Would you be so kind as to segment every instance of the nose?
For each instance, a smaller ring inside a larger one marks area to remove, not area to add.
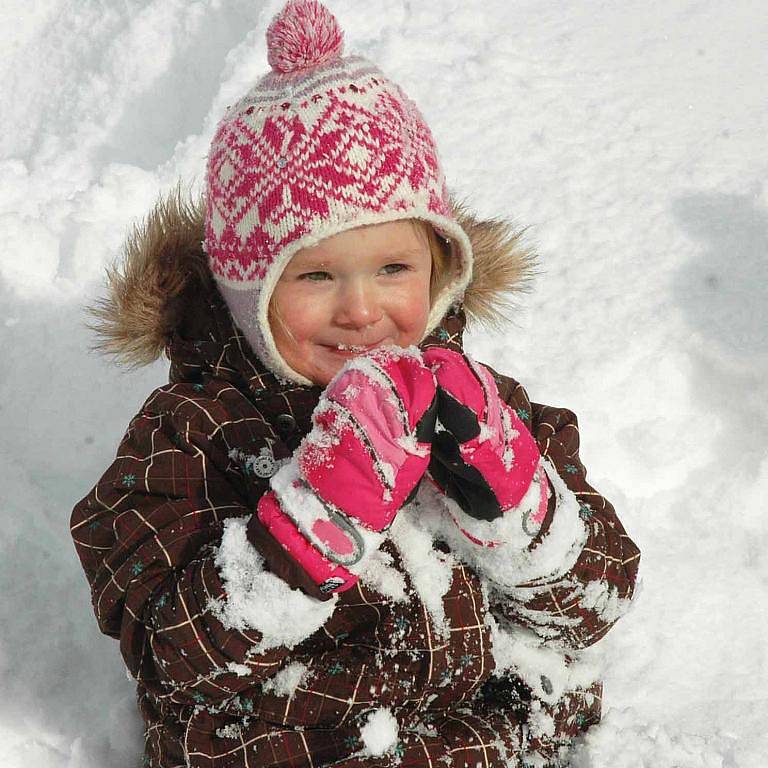
[[[338,325],[345,328],[360,329],[377,323],[383,317],[383,311],[376,287],[371,281],[364,279],[357,279],[345,283],[338,292],[336,304],[335,320]]]

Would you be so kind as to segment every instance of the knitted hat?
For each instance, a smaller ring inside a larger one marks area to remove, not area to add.
[[[229,108],[217,128],[209,151],[204,245],[212,272],[235,321],[258,356],[277,376],[303,384],[312,383],[289,367],[277,350],[268,320],[269,299],[286,265],[294,253],[336,234],[360,226],[411,218],[424,220],[451,243],[453,275],[433,301],[424,337],[434,330],[452,304],[460,300],[472,274],[472,250],[468,237],[453,217],[445,181],[432,134],[415,104],[373,64],[360,56],[343,57],[343,35],[334,16],[317,0],[290,0],[267,28],[268,60],[272,68],[242,99]]]

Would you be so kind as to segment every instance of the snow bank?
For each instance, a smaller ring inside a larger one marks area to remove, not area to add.
[[[484,216],[515,216],[542,253],[542,272],[508,332],[494,336],[470,331],[466,343],[473,356],[522,381],[536,401],[571,407],[580,417],[583,461],[642,549],[643,594],[635,607],[598,647],[605,679],[605,722],[581,744],[575,768],[654,766],[764,768],[767,753],[766,550],[768,336],[765,332],[768,301],[768,160],[765,151],[768,17],[754,0],[650,0],[640,3],[427,0],[423,2],[327,0],[347,31],[348,48],[371,56],[416,99],[434,130],[450,185]],[[104,265],[113,258],[129,227],[177,177],[199,184],[213,127],[223,111],[265,68],[264,23],[282,2],[149,0],[130,3],[7,0],[0,12],[0,99],[4,106],[0,153],[0,488],[0,690],[0,763],[6,768],[129,768],[140,760],[142,730],[116,642],[98,634],[84,577],[67,533],[68,513],[109,464],[127,424],[149,392],[166,380],[166,364],[127,374],[91,354],[80,306],[100,290]],[[610,594],[591,596],[613,611]]]

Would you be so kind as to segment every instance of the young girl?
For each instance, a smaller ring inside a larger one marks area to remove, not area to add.
[[[113,464],[72,514],[72,535],[92,590],[93,607],[102,632],[119,639],[146,726],[145,764],[156,768],[246,766],[454,766],[561,765],[573,737],[600,719],[600,683],[578,652],[601,638],[629,605],[640,555],[610,505],[586,480],[574,413],[532,402],[520,384],[472,360],[461,348],[465,316],[493,320],[503,293],[520,288],[534,261],[503,222],[479,222],[450,200],[431,133],[413,102],[372,64],[359,56],[342,57],[342,36],[335,19],[317,0],[290,0],[267,31],[270,71],[222,119],[210,148],[204,211],[171,195],[128,242],[123,268],[109,272],[111,295],[96,308],[103,347],[131,363],[148,362],[165,350],[171,362],[169,383],[153,392],[128,427]]]

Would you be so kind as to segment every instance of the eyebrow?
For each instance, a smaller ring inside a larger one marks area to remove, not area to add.
[[[397,251],[388,252],[387,256],[410,255],[418,255],[429,249],[421,248],[408,248],[406,249],[401,249]]]

